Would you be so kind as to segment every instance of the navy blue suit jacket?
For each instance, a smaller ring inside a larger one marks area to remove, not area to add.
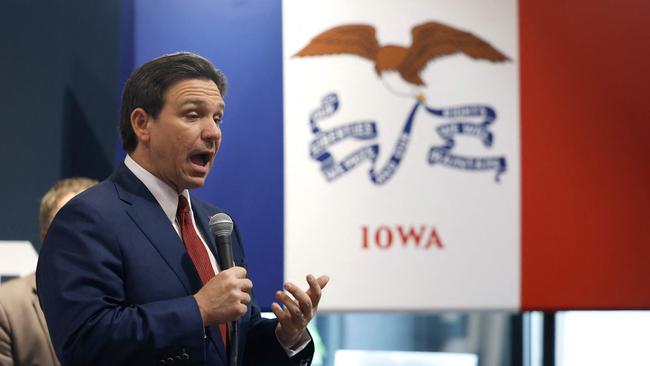
[[[37,267],[37,288],[55,350],[63,365],[227,365],[227,359],[217,326],[203,327],[199,310],[193,296],[203,285],[181,240],[156,200],[144,185],[122,164],[110,178],[73,198],[56,216],[44,241]],[[238,321],[239,331],[240,365],[291,365],[311,360],[314,343],[290,360],[275,338],[276,321],[262,318],[253,298],[246,314]],[[221,211],[192,196],[191,201],[196,223],[218,261],[218,255],[213,238],[208,229],[208,217]],[[246,267],[239,233],[235,225],[232,237],[234,259],[237,266]]]

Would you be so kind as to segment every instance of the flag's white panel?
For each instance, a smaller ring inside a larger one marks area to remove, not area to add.
[[[517,15],[516,0],[480,1],[306,1],[292,0],[283,2],[285,182],[285,279],[302,283],[305,273],[328,273],[332,279],[320,308],[327,310],[375,310],[477,308],[518,308],[520,291],[520,183]],[[341,28],[318,38],[317,45],[302,52],[317,35],[340,26],[361,24],[365,27]],[[411,49],[413,27],[431,23],[416,29],[418,40]],[[461,51],[445,57],[432,57],[434,53]],[[379,46],[373,46],[372,27]],[[418,74],[425,86],[415,85]]]

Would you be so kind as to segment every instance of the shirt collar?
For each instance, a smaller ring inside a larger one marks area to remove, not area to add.
[[[161,207],[172,224],[176,221],[176,213],[178,205],[178,195],[174,189],[145,169],[134,160],[127,154],[124,160],[126,166],[146,187],[152,194]],[[189,192],[186,188],[181,193],[188,201],[190,212],[192,214],[192,209]]]

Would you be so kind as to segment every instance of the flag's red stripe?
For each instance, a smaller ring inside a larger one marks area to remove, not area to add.
[[[522,147],[522,305],[524,309],[578,308],[583,309],[650,308],[650,0],[582,0],[562,1],[531,0],[520,3]]]

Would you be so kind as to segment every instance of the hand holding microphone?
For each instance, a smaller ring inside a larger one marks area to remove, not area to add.
[[[204,325],[210,325],[235,321],[246,313],[247,307],[251,300],[250,293],[253,284],[247,277],[246,269],[234,266],[231,237],[233,222],[227,214],[221,213],[210,217],[209,227],[216,239],[220,270],[218,274],[204,285],[194,296],[199,307]]]
[[[246,277],[247,271],[241,267],[233,267],[224,271],[220,271],[216,276],[209,281],[194,295],[200,310],[204,325],[211,325],[235,321],[245,314],[247,310],[247,305],[251,302],[250,291],[252,287],[252,282]]]

